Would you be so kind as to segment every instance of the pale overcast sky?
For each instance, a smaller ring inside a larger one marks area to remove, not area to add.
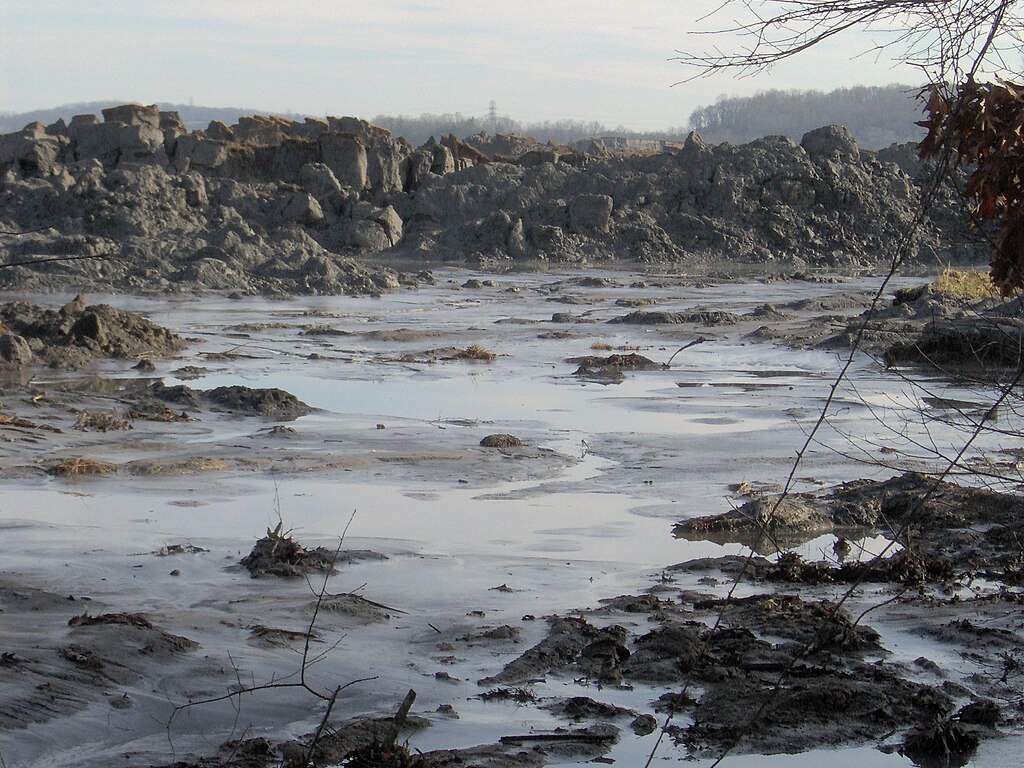
[[[672,59],[677,50],[705,45],[707,40],[691,33],[729,24],[729,17],[699,21],[719,0],[355,0],[182,0],[0,0],[0,111],[15,112],[100,99],[258,108],[262,110],[362,116],[454,112],[482,116],[493,99],[500,113],[525,121],[572,118],[643,130],[685,125],[691,110],[724,94],[739,94],[774,88],[817,88],[918,81],[914,72],[861,54],[872,46],[867,36],[810,52],[766,75],[739,80],[723,75],[671,87],[691,73]]]

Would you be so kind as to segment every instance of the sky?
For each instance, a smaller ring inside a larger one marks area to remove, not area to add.
[[[593,121],[642,131],[685,126],[690,112],[722,95],[741,95],[774,88],[823,89],[863,84],[917,83],[917,73],[868,53],[877,40],[868,35],[852,36],[810,51],[760,76],[738,79],[726,73],[682,83],[695,73],[671,58],[713,44],[733,50],[739,41],[726,34],[710,37],[698,33],[727,28],[739,15],[739,9],[702,20],[721,0],[302,0],[0,0],[0,112],[20,112],[70,103],[112,99],[148,103],[174,103],[367,117],[382,114],[459,113],[484,116],[493,100],[499,113],[525,122],[566,119]]]

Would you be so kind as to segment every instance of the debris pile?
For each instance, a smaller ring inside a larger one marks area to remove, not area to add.
[[[287,578],[301,576],[312,572],[333,573],[338,552],[321,547],[310,550],[306,549],[283,530],[283,526],[280,522],[274,529],[268,529],[266,536],[258,540],[249,555],[242,558],[241,563],[250,573],[253,578],[268,576],[274,576]]]

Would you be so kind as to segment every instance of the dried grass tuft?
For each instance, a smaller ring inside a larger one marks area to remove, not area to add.
[[[113,473],[117,470],[115,465],[94,459],[77,457],[63,460],[51,467],[48,472],[56,476],[69,477],[92,475],[103,475]]]
[[[97,411],[79,411],[76,418],[75,429],[82,431],[96,431],[103,432],[128,430],[133,429],[132,424],[125,418],[113,413]]]
[[[950,298],[972,301],[987,298],[997,298],[1001,295],[987,272],[968,270],[948,269],[944,270],[931,285],[934,291]]]
[[[457,357],[461,359],[479,360],[489,362],[495,361],[497,354],[477,344],[473,344],[460,351]]]

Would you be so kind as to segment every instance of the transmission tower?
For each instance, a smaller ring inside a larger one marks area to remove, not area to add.
[[[491,128],[492,134],[496,134],[497,132],[498,114],[495,100],[491,100],[489,105],[488,116],[488,120]]]

